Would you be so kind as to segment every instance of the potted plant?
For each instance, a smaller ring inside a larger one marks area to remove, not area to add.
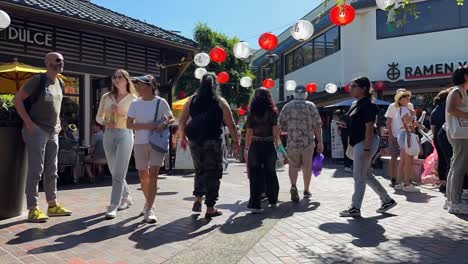
[[[21,215],[23,204],[25,185],[27,167],[25,145],[23,141],[21,132],[22,126],[22,121],[17,113],[13,103],[14,95],[8,94],[0,95],[0,145],[2,150],[0,153],[0,219],[5,219]]]

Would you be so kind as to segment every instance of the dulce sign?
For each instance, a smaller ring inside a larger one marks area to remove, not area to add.
[[[0,38],[5,40],[14,41],[36,45],[38,46],[51,47],[53,46],[53,37],[52,33],[48,32],[43,32],[26,28],[22,28],[11,26],[9,28],[0,32]]]
[[[397,63],[388,64],[387,77],[390,81],[407,80],[414,80],[431,79],[446,78],[451,76],[454,71],[459,67],[462,67],[468,65],[468,61],[457,61],[459,62],[440,63],[425,65],[408,66],[402,67]]]

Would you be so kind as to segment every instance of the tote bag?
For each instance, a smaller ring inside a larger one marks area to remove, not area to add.
[[[169,142],[170,132],[168,128],[167,128],[160,132],[153,130],[149,137],[149,142],[152,148],[156,151],[163,153],[167,153],[169,150]],[[158,116],[160,103],[161,99],[159,99],[156,105],[155,117],[154,118],[155,123],[160,123],[163,121],[158,120]]]
[[[467,119],[456,117],[452,115],[448,115],[448,119],[447,120],[450,136],[455,139],[468,139],[468,119]],[[468,113],[468,99],[467,94],[465,90],[460,88],[457,88],[452,91],[447,99],[447,101],[449,101],[453,95],[454,91],[460,91],[462,98],[463,105],[462,107],[458,107],[459,110],[463,112]]]

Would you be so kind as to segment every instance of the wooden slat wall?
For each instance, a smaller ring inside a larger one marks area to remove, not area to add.
[[[0,37],[0,53],[3,52],[11,54],[28,55],[33,57],[42,58],[47,53],[54,50],[63,54],[67,62],[77,63],[81,63],[93,66],[113,68],[124,68],[131,72],[150,73],[159,76],[159,69],[155,66],[160,56],[160,49],[153,47],[148,47],[141,45],[127,42],[127,41],[92,33],[78,31],[65,28],[51,26],[44,24],[31,21],[25,21],[17,19],[12,19],[12,26],[19,28],[27,28],[36,31],[52,33],[54,42],[53,47],[43,47],[32,44],[8,41]]]

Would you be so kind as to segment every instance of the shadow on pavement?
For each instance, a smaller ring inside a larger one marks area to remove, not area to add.
[[[38,254],[50,252],[57,252],[77,247],[81,244],[92,243],[96,243],[118,237],[132,232],[139,227],[140,223],[135,223],[127,226],[128,223],[138,218],[138,216],[136,216],[122,221],[115,224],[108,225],[96,228],[80,234],[76,234],[68,235],[60,237],[55,240],[59,244],[53,244],[32,249],[27,252],[33,254]]]
[[[369,218],[360,218],[348,219],[348,223],[326,223],[319,226],[319,229],[330,234],[336,234],[347,233],[351,235],[355,238],[352,242],[352,244],[358,247],[376,247],[381,243],[389,240],[384,236],[385,230],[382,226],[378,224],[379,220],[394,216],[396,215],[390,214],[383,214],[381,215]]]
[[[438,196],[433,196],[426,193],[418,192],[420,193],[410,193],[397,190],[395,190],[394,194],[398,195],[402,195],[406,196],[406,200],[409,202],[414,203],[428,203],[432,198],[436,198]]]
[[[333,174],[332,177],[335,178],[352,178],[353,176],[353,174],[348,172],[344,171],[344,167],[342,168],[336,169]]]
[[[203,227],[209,224],[210,220],[203,218],[198,219],[198,213],[191,216],[182,218],[181,218],[152,230],[155,225],[149,225],[136,231],[130,235],[129,240],[136,242],[135,248],[140,249],[147,250],[171,243],[180,241],[189,240],[202,235],[209,233],[217,228],[219,225],[213,225],[205,229],[199,230]]]
[[[157,195],[160,196],[167,196],[174,195],[178,194],[178,192],[158,192]]]
[[[5,244],[14,245],[35,241],[48,238],[48,237],[65,235],[71,233],[82,230],[86,230],[87,228],[100,222],[104,220],[102,212],[101,214],[97,214],[81,218],[70,221],[63,222],[46,228],[40,228],[36,227],[27,229],[15,235],[18,236]],[[9,226],[15,225],[21,223],[26,223],[26,219],[18,222],[7,224]],[[3,224],[0,229],[7,228]]]
[[[315,210],[320,206],[320,203],[311,201],[303,198],[299,203],[290,202],[280,203],[276,208],[272,207],[266,207],[264,203],[264,212],[259,214],[248,213],[248,214],[238,217],[238,214],[242,212],[248,211],[247,206],[247,202],[239,203],[242,201],[238,201],[233,205],[219,205],[218,208],[225,208],[234,212],[227,220],[225,224],[220,227],[220,232],[227,234],[235,234],[250,231],[255,229],[261,227],[265,219],[281,219],[291,217],[297,212],[307,212]]]

